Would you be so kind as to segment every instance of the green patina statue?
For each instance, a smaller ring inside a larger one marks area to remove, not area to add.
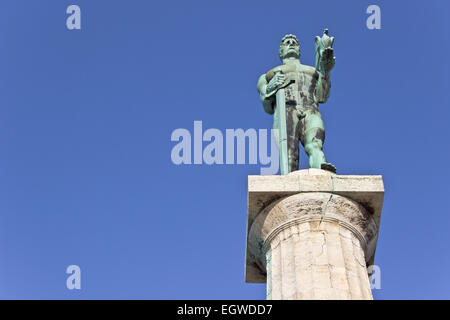
[[[329,36],[326,28],[322,37],[315,37],[316,58],[315,67],[300,64],[300,46],[296,36],[289,34],[283,37],[279,50],[279,55],[283,65],[279,66],[260,76],[257,86],[264,109],[268,114],[274,114],[274,122],[275,136],[280,155],[280,169],[282,175],[299,169],[299,140],[302,144],[309,157],[309,167],[336,172],[336,168],[332,164],[328,163],[322,150],[325,134],[324,124],[318,107],[318,103],[325,103],[329,96],[330,84],[330,72],[335,63],[332,46],[334,38]]]

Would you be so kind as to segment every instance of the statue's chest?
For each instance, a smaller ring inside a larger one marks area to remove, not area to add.
[[[289,83],[289,85],[285,86],[286,94],[294,94],[294,92],[298,92],[301,96],[310,96],[314,95],[315,89],[318,79],[318,72],[311,72],[311,70],[306,70],[298,69],[292,66],[283,65],[269,71],[266,75],[266,79],[268,83],[272,79],[276,72],[282,72],[285,76],[286,80],[285,84]]]
[[[287,104],[294,104],[298,106],[301,105],[305,106],[311,105],[315,105],[317,101],[316,96],[316,86],[318,77],[315,77],[314,74],[310,74],[302,72],[293,72],[285,74],[288,84],[285,88],[285,98]]]
[[[303,72],[292,72],[285,74],[286,80],[289,84],[285,87],[287,94],[296,92],[303,96],[308,96],[314,94],[316,85],[319,77],[315,77],[313,73],[311,76],[311,74]]]

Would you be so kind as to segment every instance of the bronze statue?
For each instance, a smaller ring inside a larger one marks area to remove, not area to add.
[[[332,164],[327,162],[322,149],[325,137],[325,130],[318,104],[327,102],[331,85],[330,80],[330,72],[335,63],[332,45],[335,38],[327,36],[329,30],[325,29],[323,36],[315,38],[316,58],[316,67],[300,64],[300,45],[295,35],[289,34],[283,37],[279,50],[279,55],[283,64],[260,76],[257,86],[264,109],[268,114],[274,114],[273,128],[275,129],[277,145],[280,152],[280,169],[282,175],[299,169],[299,140],[302,144],[309,157],[309,167],[322,169],[336,172],[336,168]]]

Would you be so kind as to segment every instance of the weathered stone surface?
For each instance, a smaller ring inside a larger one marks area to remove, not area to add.
[[[309,169],[294,172],[284,176],[249,176],[246,269],[246,282],[267,282],[267,299],[372,299],[366,266],[372,264],[375,253],[384,188],[381,176],[339,176],[323,170]]]

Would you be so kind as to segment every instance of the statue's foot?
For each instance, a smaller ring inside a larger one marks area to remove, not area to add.
[[[321,169],[324,170],[331,171],[329,172],[336,173],[336,168],[333,164],[329,163],[322,163],[321,165]]]

